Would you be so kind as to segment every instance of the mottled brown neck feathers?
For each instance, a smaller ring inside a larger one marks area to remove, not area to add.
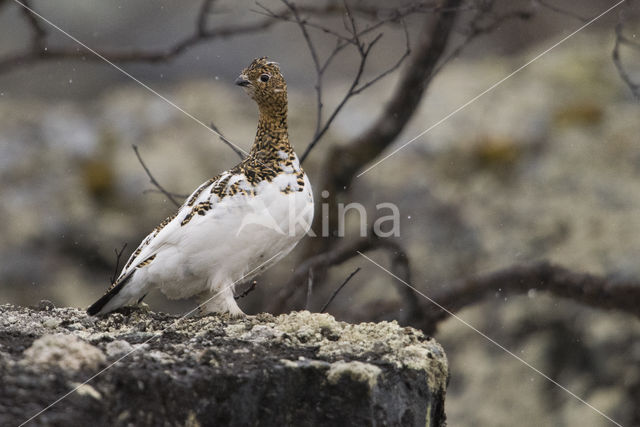
[[[286,99],[284,103],[277,106],[272,104],[267,106],[259,105],[259,113],[258,126],[255,140],[251,150],[251,154],[255,154],[258,152],[267,152],[277,155],[278,151],[291,152],[292,148],[289,142],[288,134],[287,115],[287,106]]]

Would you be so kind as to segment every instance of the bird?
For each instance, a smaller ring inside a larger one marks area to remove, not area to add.
[[[198,297],[202,302],[200,309],[201,314],[226,313],[233,317],[245,316],[234,298],[235,283],[248,281],[287,255],[310,229],[313,218],[314,205],[311,185],[289,140],[287,118],[287,86],[279,64],[263,56],[253,60],[234,81],[254,100],[258,107],[258,123],[255,139],[247,156],[236,166],[208,180],[195,189],[175,213],[164,220],[144,239],[130,257],[117,278],[102,297],[86,310],[90,316],[103,315],[127,305],[141,302],[148,292],[157,289],[171,299]]]

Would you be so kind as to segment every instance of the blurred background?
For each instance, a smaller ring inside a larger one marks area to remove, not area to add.
[[[640,270],[640,115],[638,100],[612,60],[618,24],[628,39],[640,42],[640,2],[628,1],[552,50],[361,177],[355,179],[340,200],[365,204],[371,225],[379,202],[394,202],[401,212],[400,236],[394,239],[409,255],[412,284],[430,296],[453,281],[521,263],[547,260],[573,270],[605,276],[612,281],[638,281]],[[210,177],[236,164],[239,158],[208,129],[41,20],[47,34],[44,42],[23,9],[13,0],[0,1],[0,302],[32,306],[46,298],[58,306],[86,307],[105,291],[116,266],[115,250],[126,244],[125,259],[156,225],[176,208],[154,189],[132,149],[134,143],[156,179],[170,191],[186,195]],[[160,60],[116,61],[121,68],[207,125],[212,122],[232,141],[248,151],[254,136],[258,109],[232,81],[253,58],[265,55],[280,63],[289,86],[291,141],[300,155],[313,137],[316,124],[315,71],[311,54],[296,22],[267,14],[288,10],[281,1],[218,1],[204,13],[207,29],[229,29]],[[596,309],[532,289],[524,295],[508,295],[500,290],[456,314],[623,425],[640,425],[640,320],[630,314]],[[429,127],[616,3],[610,0],[486,1],[463,1],[442,64],[412,118],[386,154]],[[448,353],[451,376],[446,409],[451,426],[605,426],[610,422],[453,318],[439,324],[435,336]],[[193,34],[203,2],[60,0],[55,2],[33,1],[28,6],[88,46],[110,57],[166,50]],[[402,310],[402,292],[390,276],[359,256],[329,270],[310,296],[308,310],[319,310],[332,292],[356,266],[362,268],[331,305],[328,312],[346,322],[391,319]],[[378,31],[384,34],[369,56],[363,77],[371,79],[397,62],[405,48],[404,26],[394,16],[401,13],[413,48],[426,22],[437,19],[439,2],[354,1],[348,2],[361,29],[381,23]],[[349,100],[304,163],[318,200],[328,169],[325,159],[331,147],[349,143],[379,117],[408,61],[398,69]],[[259,279],[257,288],[239,303],[248,314],[264,311],[314,246],[303,242],[287,258]],[[360,58],[352,47],[338,53],[323,78],[325,118],[341,100],[354,77]],[[297,2],[301,14],[321,27],[345,33],[345,10],[341,2]],[[640,49],[631,43],[619,48],[627,79],[640,83]],[[158,294],[145,300],[153,310],[181,313],[195,306],[196,301],[168,301]],[[323,59],[332,52],[336,37],[315,27],[308,30]],[[304,289],[285,306],[286,311],[306,308]],[[387,266],[385,251],[372,251],[369,256]],[[342,240],[358,239],[358,227],[354,223]],[[70,54],[44,58],[57,49]],[[36,45],[39,55],[23,55]],[[481,23],[473,20],[484,9]]]

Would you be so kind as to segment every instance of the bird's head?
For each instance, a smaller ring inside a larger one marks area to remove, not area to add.
[[[242,71],[236,80],[235,84],[244,88],[247,93],[255,100],[261,111],[267,112],[272,109],[275,111],[286,110],[287,104],[287,87],[283,76],[280,71],[278,63],[270,61],[265,57],[254,59],[250,65]]]

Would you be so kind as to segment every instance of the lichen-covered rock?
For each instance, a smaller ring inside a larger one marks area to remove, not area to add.
[[[0,309],[0,425],[18,425],[73,389],[78,389],[33,420],[34,425],[328,425],[417,425],[438,426],[444,424],[444,400],[448,371],[446,356],[438,343],[414,329],[400,327],[396,322],[349,324],[337,321],[328,314],[300,312],[277,316],[262,314],[237,320],[222,316],[195,317],[184,319],[140,309],[131,309],[102,318],[89,318],[80,309],[44,307],[33,309],[4,305]],[[90,377],[105,368],[104,372],[85,384]]]
[[[96,347],[81,340],[74,335],[68,334],[49,334],[36,339],[30,347],[24,351],[21,363],[28,366],[45,368],[50,367],[58,367],[64,370],[76,371],[84,368],[93,369],[97,369],[106,359],[102,351]]]

